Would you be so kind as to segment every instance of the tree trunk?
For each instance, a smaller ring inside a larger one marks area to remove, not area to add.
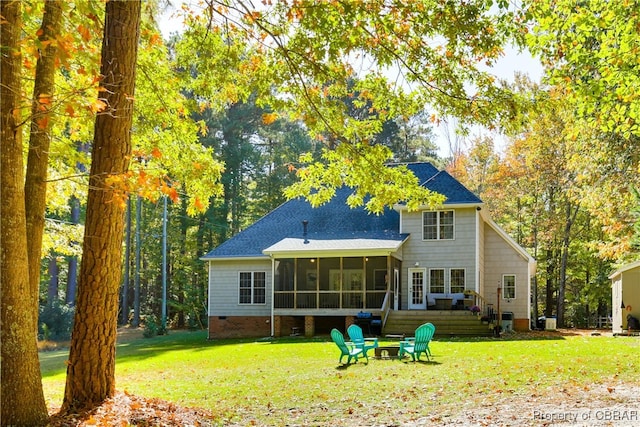
[[[550,318],[553,314],[553,310],[555,303],[554,294],[556,286],[556,270],[555,266],[556,262],[554,250],[548,249],[546,250],[547,262],[547,269],[546,286],[545,309],[545,316]]]
[[[67,377],[62,412],[93,408],[115,393],[115,352],[119,289],[121,281],[122,248],[124,224],[124,211],[122,206],[114,201],[114,190],[105,179],[112,176],[121,176],[128,168],[131,151],[131,131],[135,82],[135,70],[139,32],[141,2],[113,0],[106,3],[106,9],[101,61],[102,89],[99,94],[106,107],[96,118],[93,144],[83,250],[77,293],[76,310],[67,371]]]
[[[560,328],[565,326],[565,315],[564,317],[565,307],[564,303],[567,277],[567,266],[571,240],[571,230],[579,211],[579,207],[575,207],[575,210],[570,202],[567,202],[567,206],[565,212],[565,224],[562,243],[562,247],[560,268],[558,292],[557,305],[557,324]]]
[[[47,304],[52,304],[59,299],[59,271],[57,257],[53,253],[49,260],[48,271],[49,269],[49,280],[47,292]]]
[[[68,266],[67,288],[66,295],[66,303],[70,306],[75,306],[75,301],[77,285],[77,274],[78,258],[74,255],[69,257]],[[80,208],[78,199],[74,196],[71,199],[71,224],[79,224]]]
[[[48,43],[38,51],[40,55],[37,61],[31,112],[30,140],[25,181],[25,200],[29,269],[30,297],[35,308],[38,306],[39,299],[40,267],[46,206],[46,192],[49,150],[51,138],[51,109],[53,102],[55,82],[57,43]],[[55,41],[59,34],[60,30],[62,14],[62,3],[58,0],[46,0],[43,17],[38,39],[42,42]],[[36,323],[38,313],[35,309]]]
[[[121,324],[124,325],[128,324],[129,320],[129,304],[128,300],[129,294],[130,266],[130,257],[131,235],[131,200],[130,197],[127,201],[126,220],[126,229],[124,267],[124,274],[122,286],[121,313]]]
[[[21,28],[21,1],[1,1],[0,14],[4,22],[0,27],[0,39],[2,43],[2,54],[0,58],[0,169],[0,240],[0,279],[2,286],[2,296],[0,305],[1,377],[0,419],[3,425],[34,426],[47,424],[48,416],[42,388],[36,337],[37,306],[34,302],[28,276],[29,265],[28,261],[24,182],[20,95],[21,91],[20,75],[22,63],[19,45]]]

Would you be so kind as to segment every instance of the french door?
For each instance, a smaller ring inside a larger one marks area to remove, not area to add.
[[[409,300],[408,308],[411,310],[426,310],[426,283],[425,279],[426,273],[426,269],[420,268],[411,268],[408,272],[408,278],[409,290],[408,294]]]

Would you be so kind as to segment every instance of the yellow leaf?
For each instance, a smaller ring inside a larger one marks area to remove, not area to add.
[[[262,120],[265,125],[269,125],[276,121],[278,117],[277,113],[264,113],[262,116]]]

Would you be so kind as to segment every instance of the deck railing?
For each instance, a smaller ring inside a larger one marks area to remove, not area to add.
[[[381,308],[381,314],[382,312],[381,318],[382,322],[381,323],[381,330],[383,330],[386,324],[389,314],[391,306],[391,293],[390,291],[386,291],[383,302]]]
[[[274,291],[274,309],[338,309],[379,310],[385,297],[385,291],[375,291],[345,291],[341,292],[337,291]]]
[[[493,312],[492,304],[487,303],[483,296],[479,294],[473,290],[465,290],[465,296],[470,296],[474,298],[474,304],[480,308],[480,312],[483,316],[487,316],[491,317],[494,313]]]

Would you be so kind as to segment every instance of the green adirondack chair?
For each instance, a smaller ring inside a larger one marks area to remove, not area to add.
[[[428,360],[430,360],[431,352],[430,353],[429,343],[432,339],[435,332],[435,326],[429,322],[418,327],[415,332],[415,337],[406,339],[400,343],[399,359],[400,359],[406,354],[410,354],[413,361],[420,360],[421,353],[425,354]]]
[[[332,339],[341,351],[339,362],[342,363],[345,355],[348,358],[346,364],[350,364],[353,358],[357,362],[360,356],[364,355],[368,363],[368,357],[364,354],[362,349],[354,346],[356,345],[351,343],[347,344],[345,341],[343,334],[338,330],[334,328],[331,332]]]
[[[347,330],[348,335],[350,339],[355,345],[357,348],[361,348],[364,355],[368,357],[367,355],[367,351],[378,347],[378,338],[365,338],[363,334],[362,328],[358,325],[352,323]]]

